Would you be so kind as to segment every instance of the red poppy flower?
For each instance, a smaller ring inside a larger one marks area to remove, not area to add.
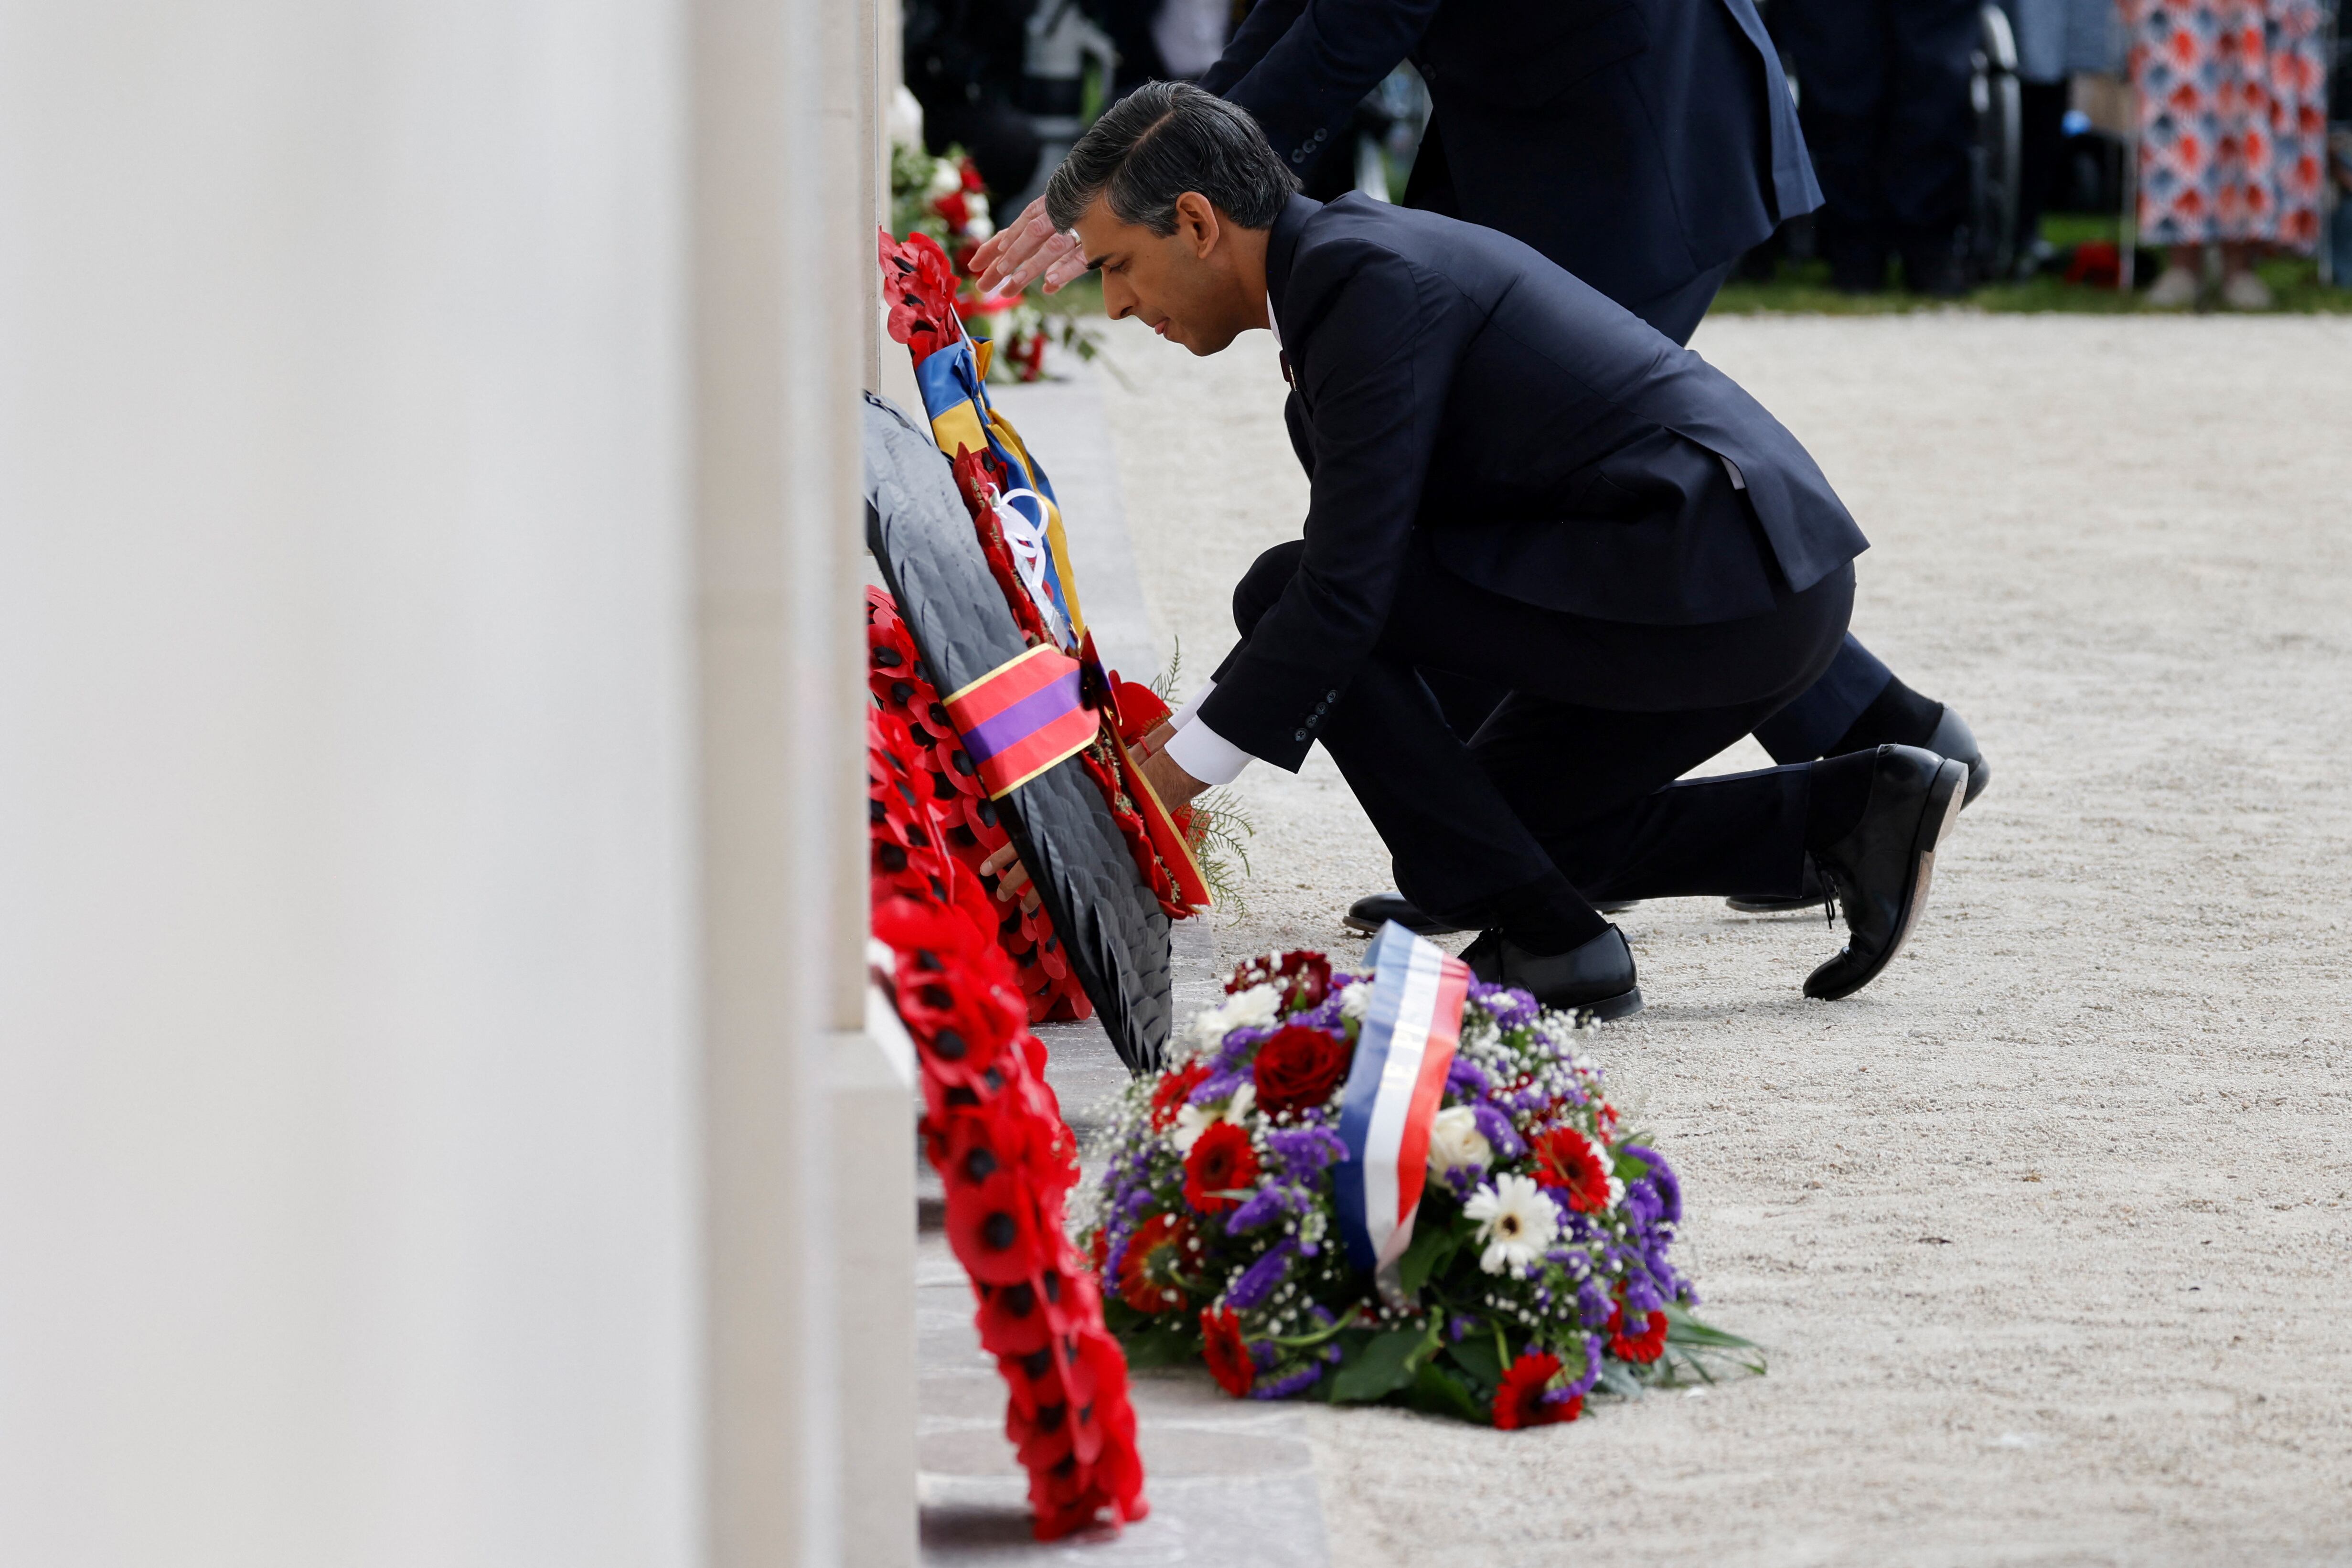
[[[1240,1199],[1223,1195],[1251,1186],[1260,1172],[1256,1156],[1246,1132],[1234,1123],[1221,1121],[1211,1125],[1194,1144],[1185,1161],[1185,1201],[1202,1213],[1216,1213],[1236,1207]]]
[[[1231,1396],[1245,1397],[1254,1385],[1256,1369],[1240,1329],[1239,1320],[1230,1309],[1203,1310],[1199,1318],[1203,1339],[1202,1357],[1219,1384]]]
[[[936,199],[931,204],[932,211],[944,220],[950,231],[960,232],[969,225],[971,217],[967,198],[960,189]]]
[[[973,1280],[991,1284],[1011,1284],[1025,1281],[1041,1255],[1035,1206],[1026,1184],[1013,1171],[1005,1168],[978,1185],[950,1185],[947,1195],[946,1230],[951,1249]]]
[[[1279,1030],[1259,1048],[1252,1068],[1258,1105],[1269,1114],[1294,1113],[1323,1104],[1348,1076],[1354,1048],[1346,1039],[1321,1029],[1294,1024]]]
[[[1283,991],[1286,1007],[1304,1009],[1319,1005],[1328,995],[1331,968],[1325,954],[1309,950],[1296,950],[1279,955],[1268,955],[1248,960],[1238,966],[1223,988],[1229,996],[1268,982],[1291,982]]]
[[[1562,1362],[1555,1354],[1528,1353],[1520,1355],[1504,1374],[1492,1405],[1494,1427],[1508,1430],[1575,1420],[1580,1415],[1583,1402],[1581,1394],[1563,1402],[1549,1403],[1543,1397],[1549,1385],[1560,1370]]]
[[[1611,1203],[1610,1170],[1604,1155],[1594,1142],[1572,1128],[1558,1127],[1540,1134],[1533,1141],[1536,1180],[1541,1185],[1566,1190],[1570,1207],[1583,1213],[1605,1213]]]
[[[1194,1089],[1212,1074],[1208,1063],[1197,1061],[1176,1072],[1163,1077],[1154,1088],[1151,1098],[1150,1122],[1153,1129],[1164,1131],[1174,1124],[1179,1111]]]
[[[1643,1330],[1637,1335],[1624,1334],[1624,1313],[1621,1303],[1612,1309],[1607,1330],[1611,1336],[1609,1352],[1620,1360],[1640,1364],[1650,1364],[1661,1359],[1666,1340],[1669,1321],[1662,1311],[1654,1311],[1647,1314]]]
[[[1180,1309],[1185,1298],[1180,1272],[1189,1265],[1193,1239],[1190,1222],[1181,1217],[1163,1212],[1151,1217],[1129,1238],[1121,1260],[1118,1281],[1122,1300],[1140,1312],[1156,1313]]]
[[[912,234],[903,242],[894,240],[886,230],[879,230],[877,247],[884,277],[883,296],[889,306],[887,329],[893,340],[908,346],[917,365],[942,348],[960,340],[962,332],[952,305],[958,286],[951,263],[937,244],[922,234]]]

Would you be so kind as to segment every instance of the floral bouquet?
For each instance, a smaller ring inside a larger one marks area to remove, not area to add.
[[[1589,1053],[1594,1024],[1539,1007],[1523,991],[1480,984],[1433,946],[1391,925],[1371,947],[1372,974],[1336,973],[1323,955],[1298,951],[1245,963],[1173,1047],[1169,1069],[1131,1085],[1113,1124],[1084,1240],[1104,1282],[1106,1319],[1138,1367],[1201,1358],[1234,1396],[1391,1402],[1507,1428],[1576,1419],[1595,1390],[1630,1396],[1685,1373],[1711,1381],[1711,1359],[1763,1371],[1753,1344],[1694,1319],[1695,1291],[1669,1258],[1683,1203],[1675,1172],[1643,1139],[1622,1133]]]
[[[994,231],[988,198],[975,163],[958,148],[936,157],[917,146],[896,144],[891,151],[892,233],[901,239],[921,233],[939,244],[953,262],[958,277],[954,308],[975,339],[991,341],[994,348],[982,372],[994,382],[1034,382],[1044,374],[1044,357],[1050,342],[1088,361],[1100,350],[1097,333],[1072,316],[1050,317],[1019,292],[982,298],[970,275],[969,257]]]

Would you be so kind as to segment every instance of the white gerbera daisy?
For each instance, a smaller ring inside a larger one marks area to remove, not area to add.
[[[1438,1111],[1433,1120],[1430,1137],[1428,1165],[1433,1173],[1441,1176],[1454,1169],[1484,1170],[1494,1162],[1491,1145],[1479,1130],[1471,1106],[1456,1105]]]
[[[1505,1173],[1491,1185],[1480,1187],[1465,1205],[1465,1216],[1480,1223],[1479,1239],[1487,1244],[1479,1262],[1483,1271],[1500,1275],[1508,1269],[1531,1267],[1556,1239],[1559,1230],[1557,1210],[1538,1183],[1524,1176]]]
[[[1370,986],[1360,981],[1353,981],[1343,987],[1340,992],[1340,1016],[1345,1020],[1360,1022],[1368,1011],[1371,992]]]
[[[1193,1145],[1211,1125],[1222,1119],[1243,1124],[1255,1105],[1255,1089],[1252,1083],[1244,1082],[1226,1101],[1207,1106],[1186,1103],[1179,1108],[1171,1138],[1179,1152],[1188,1155]]]

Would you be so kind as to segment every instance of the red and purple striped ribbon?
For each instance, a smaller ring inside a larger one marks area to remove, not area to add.
[[[1099,732],[1099,716],[1081,704],[1080,664],[1049,644],[1039,644],[942,699],[991,799],[998,799],[1089,745]]]

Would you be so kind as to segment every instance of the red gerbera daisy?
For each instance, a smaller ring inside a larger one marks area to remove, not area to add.
[[[1118,1274],[1121,1298],[1139,1312],[1156,1313],[1176,1310],[1184,1303],[1184,1292],[1180,1275],[1192,1241],[1192,1226],[1181,1217],[1162,1213],[1152,1216],[1129,1239]]]
[[[1179,1071],[1162,1078],[1152,1092],[1150,1119],[1154,1130],[1164,1131],[1174,1124],[1178,1113],[1194,1089],[1212,1073],[1209,1063],[1197,1061]]]
[[[1559,1127],[1543,1132],[1533,1140],[1536,1180],[1543,1186],[1565,1189],[1571,1208],[1583,1213],[1602,1213],[1610,1207],[1612,1196],[1609,1166],[1599,1146],[1573,1128]]]
[[[1252,1186],[1259,1174],[1259,1164],[1246,1131],[1232,1122],[1219,1121],[1209,1127],[1194,1144],[1185,1161],[1185,1198],[1192,1207],[1202,1213],[1216,1213],[1235,1207],[1240,1200],[1224,1195]]]
[[[1256,1368],[1241,1333],[1238,1318],[1229,1308],[1203,1310],[1199,1318],[1203,1338],[1202,1357],[1219,1384],[1231,1396],[1245,1397],[1254,1385]]]
[[[1668,1321],[1662,1310],[1647,1313],[1643,1329],[1638,1334],[1629,1335],[1624,1333],[1625,1321],[1622,1302],[1612,1309],[1607,1330],[1611,1336],[1609,1352],[1620,1360],[1641,1364],[1650,1364],[1661,1359],[1666,1340]]]
[[[1494,1427],[1506,1430],[1574,1420],[1580,1415],[1583,1402],[1581,1394],[1559,1403],[1547,1402],[1544,1396],[1548,1386],[1562,1367],[1559,1356],[1529,1352],[1519,1356],[1504,1374],[1493,1404]]]

